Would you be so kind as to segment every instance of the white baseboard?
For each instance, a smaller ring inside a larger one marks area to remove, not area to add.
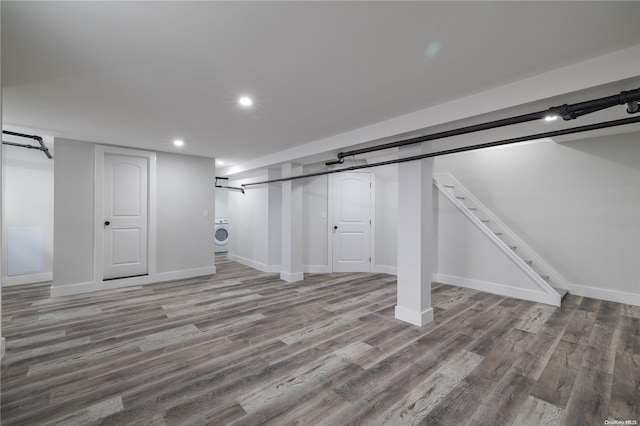
[[[586,286],[574,284],[570,284],[570,293],[579,296],[592,298],[625,304],[640,306],[640,293],[632,293]]]
[[[3,277],[2,282],[2,286],[5,287],[28,284],[38,283],[52,281],[53,277],[51,272],[45,272],[47,273],[28,274],[24,275],[12,276]]]
[[[91,292],[136,286],[161,282],[190,278],[207,275],[211,275],[216,273],[216,266],[196,268],[185,270],[164,272],[138,277],[128,278],[98,282],[89,282],[65,285],[51,286],[51,297],[56,297],[67,296]]]
[[[405,307],[397,305],[395,307],[395,318],[400,320],[414,325],[421,326],[425,325],[433,321],[434,317],[433,311],[432,307],[422,312]]]
[[[87,282],[83,283],[78,283],[63,285],[56,286],[52,285],[50,289],[50,294],[52,298],[59,297],[67,296],[98,291],[103,290],[103,288],[99,288],[98,284],[95,282]]]
[[[215,266],[208,266],[206,267],[202,267],[185,270],[164,272],[157,273],[151,277],[153,277],[152,282],[160,282],[176,280],[192,278],[197,276],[214,275],[217,271]]]
[[[4,357],[5,353],[5,339],[6,338],[2,337],[0,339],[0,359],[2,359]]]
[[[227,254],[227,259],[261,271],[269,273],[279,273],[281,266],[279,265],[269,265],[246,258],[230,253]]]
[[[372,273],[384,273],[397,276],[397,267],[393,266],[385,265],[372,265],[371,270]]]
[[[304,273],[302,272],[290,273],[284,272],[280,272],[280,279],[289,282],[293,282],[302,281],[304,278]]]
[[[522,299],[540,303],[549,304],[555,306],[560,306],[560,297],[556,295],[519,288],[502,284],[477,280],[443,274],[434,274],[434,281],[446,284],[473,289],[496,294],[504,296]]]
[[[281,265],[269,265],[236,255],[231,253],[227,253],[227,259],[264,272],[271,273],[280,273]],[[311,273],[318,274],[333,273],[332,269],[330,265],[302,265],[302,269],[303,273]],[[380,265],[372,267],[371,273],[387,273],[393,275],[397,275],[397,268],[392,266]]]
[[[303,265],[302,268],[304,273],[317,273],[315,274],[331,273],[331,267],[327,265]]]

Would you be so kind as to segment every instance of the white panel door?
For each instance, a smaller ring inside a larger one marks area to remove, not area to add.
[[[148,273],[147,251],[148,203],[148,159],[107,153],[104,158],[104,279],[110,279],[144,275]]]
[[[371,183],[370,173],[345,173],[333,174],[333,225],[333,245],[332,249],[333,257],[333,272],[370,272],[370,242],[371,224],[370,217]]]

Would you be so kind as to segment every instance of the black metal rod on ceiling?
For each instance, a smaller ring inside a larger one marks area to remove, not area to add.
[[[589,113],[615,106],[640,102],[640,88],[635,90],[623,91],[619,94],[574,104],[554,107],[544,110],[526,114],[445,131],[365,148],[358,149],[337,153],[338,160],[328,162],[327,165],[339,164],[343,163],[345,157],[415,144],[423,142],[471,133],[538,120],[550,116],[558,116],[567,121]]]
[[[28,149],[32,149],[41,150],[41,147],[27,144],[14,143],[12,142],[2,141],[2,144],[5,145],[20,147]]]
[[[474,145],[429,153],[380,162],[318,172],[289,177],[250,183],[242,184],[242,187],[246,187],[264,184],[281,182],[304,178],[314,177],[336,173],[370,168],[407,162],[446,155],[492,147],[500,146],[539,139],[565,135],[607,128],[629,124],[640,123],[640,117],[628,118],[587,125],[535,134]]]
[[[223,186],[218,184],[218,180],[224,180],[228,181],[229,179],[226,177],[217,177],[216,175],[214,185],[216,188],[227,189],[235,190],[240,191],[244,194],[245,192],[243,187],[239,187]]]
[[[43,151],[48,158],[51,159],[53,158],[49,151],[47,147],[44,143],[42,137],[35,135],[29,135],[21,133],[3,130],[2,133],[8,135],[26,138],[33,139],[37,141],[40,146],[36,146],[7,142],[3,141],[2,143],[6,145],[16,146],[25,148],[30,149],[34,149],[38,150]]]

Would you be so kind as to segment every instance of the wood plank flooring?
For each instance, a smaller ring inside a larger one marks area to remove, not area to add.
[[[568,295],[559,308],[443,285],[433,285],[434,324],[419,328],[394,319],[395,277],[382,274],[345,274],[307,275],[305,281],[292,284],[217,256],[218,275],[50,300],[47,284],[3,288],[3,331],[8,349],[2,363],[1,417],[3,425],[248,425],[345,424],[386,425],[603,425],[605,420],[640,420],[640,308]]]

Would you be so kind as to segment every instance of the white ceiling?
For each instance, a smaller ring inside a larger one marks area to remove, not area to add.
[[[240,163],[463,97],[612,52],[640,44],[640,2],[132,2],[23,2],[1,1],[3,124],[44,131],[53,136],[158,150],[178,151],[171,143],[174,138],[184,139],[183,153],[216,157],[231,163]],[[250,111],[240,108],[235,101],[241,93],[253,96],[256,104]]]

